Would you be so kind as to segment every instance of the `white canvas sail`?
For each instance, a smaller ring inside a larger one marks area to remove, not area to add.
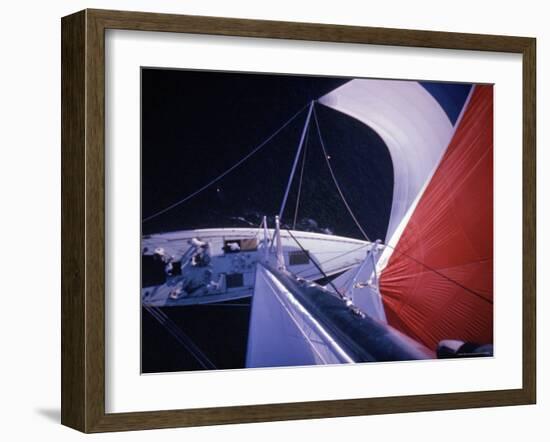
[[[394,234],[399,234],[399,226],[412,211],[409,210],[431,176],[452,137],[453,127],[449,119],[437,101],[416,81],[393,81],[370,79],[354,79],[324,96],[318,102],[357,119],[372,129],[382,138],[390,153],[393,165],[394,186],[391,212],[385,242],[390,244],[398,242]]]
[[[353,361],[323,327],[277,279],[271,272],[261,265],[257,266],[256,279],[250,319],[249,337],[246,361],[246,368],[258,367],[291,366],[348,363]]]

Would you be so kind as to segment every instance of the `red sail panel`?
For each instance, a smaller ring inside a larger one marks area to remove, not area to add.
[[[380,278],[380,288],[388,321],[391,325],[433,349],[444,339],[456,339],[484,344],[493,342],[493,87],[489,85],[476,86],[453,138],[437,170],[429,183]]]

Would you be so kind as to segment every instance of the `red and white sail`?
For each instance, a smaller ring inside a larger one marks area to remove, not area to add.
[[[489,85],[480,85],[475,87],[452,140],[405,228],[380,279],[380,286],[387,318],[389,323],[433,349],[442,339],[457,339],[481,343],[493,343],[493,88]]]
[[[435,99],[418,83],[371,80],[353,80],[323,97],[320,102],[355,118],[374,129],[385,142],[390,152],[394,169],[394,196],[386,241],[386,249],[378,261],[377,270],[380,275],[379,290],[385,318],[389,324],[433,349],[442,339],[456,339],[484,344],[493,342],[493,176],[492,168],[493,136],[493,90],[491,85],[474,86],[454,128]],[[372,289],[365,297],[364,305],[369,313],[381,310],[373,308]],[[361,307],[362,302],[359,296],[354,302]],[[365,272],[373,272],[371,265]]]

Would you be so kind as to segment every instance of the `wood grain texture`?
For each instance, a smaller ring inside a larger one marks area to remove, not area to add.
[[[536,271],[535,252],[535,168],[535,40],[531,38],[297,23],[98,10],[87,10],[62,18],[62,423],[85,432],[114,431],[298,419],[527,404],[535,403],[536,395],[535,312]],[[523,53],[523,205],[523,235],[523,385],[521,389],[510,390],[279,404],[111,414],[105,414],[105,141],[105,62],[104,33],[106,29],[117,29],[223,35],[402,46]]]
[[[530,39],[523,51],[523,206],[523,388],[529,398],[530,403],[536,403],[536,39]]]
[[[452,49],[509,52],[522,52],[530,39],[523,37],[429,31],[323,24],[226,18],[134,12],[97,10],[87,10],[96,19],[101,21],[106,29],[122,29],[167,32],[176,32],[217,35],[226,35],[250,37],[333,42]]]
[[[105,83],[105,69],[104,28],[101,21],[92,18],[93,14],[87,11],[86,27],[86,101],[87,105],[86,124],[86,229],[86,347],[86,390],[87,394],[86,411],[86,432],[96,427],[105,414],[105,238]]]
[[[64,19],[62,27],[62,132],[61,185],[62,199],[61,203],[62,263],[61,267],[62,289],[61,317],[62,321],[61,346],[62,352],[61,370],[62,378],[62,395],[61,420],[63,424],[80,429],[84,429],[85,407],[85,330],[84,311],[86,290],[84,286],[85,274],[85,198],[84,189],[85,167],[84,155],[85,149],[85,62],[83,49],[85,38],[85,12],[80,12]]]

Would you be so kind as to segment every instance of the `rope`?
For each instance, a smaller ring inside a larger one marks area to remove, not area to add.
[[[330,173],[333,181],[344,204],[350,215],[358,228],[366,240],[370,242],[370,240],[368,236],[361,226],[350,207],[340,187],[329,161],[327,153],[321,133],[319,124],[316,113],[314,108],[313,113],[316,127],[321,147],[323,151],[323,155],[325,159]]]
[[[370,243],[368,244],[364,244],[358,247],[335,256],[324,261],[319,263],[321,266],[324,265],[329,262],[347,255],[355,252],[370,245]],[[296,276],[301,276],[303,273],[308,271],[308,269],[306,269],[296,273]],[[308,276],[303,276],[304,278],[308,278]]]
[[[469,293],[479,298],[485,302],[489,304],[493,304],[493,302],[474,290],[469,288],[465,286],[459,282],[446,275],[417,259],[406,253],[398,250],[394,247],[384,243],[380,243],[383,245],[388,247],[392,249],[396,252],[400,254],[422,266],[428,270],[435,273],[439,276],[460,287]],[[343,253],[337,256],[324,261],[318,264],[321,266],[325,265],[329,261],[339,258],[352,253],[358,249],[354,249]],[[306,276],[302,274],[308,271],[307,269],[296,273],[296,275],[306,279],[314,275],[308,275]],[[366,245],[358,248],[366,247]]]
[[[146,222],[157,217],[162,214],[163,214],[184,203],[208,188],[220,180],[242,164],[260,150],[293,121],[306,107],[305,105],[270,136],[243,158],[217,177],[189,195],[165,208],[143,219],[142,222]]]
[[[492,304],[492,301],[488,300],[481,294],[472,289],[465,286],[459,282],[446,275],[442,273],[438,270],[430,266],[408,254],[397,249],[397,248],[385,243],[380,243],[383,245],[390,248],[396,252],[400,254],[422,266],[428,270],[435,273],[439,276],[460,287],[469,293],[479,298],[485,302]],[[340,258],[344,256],[352,253],[362,248],[367,246],[367,244],[362,246],[351,250],[326,260],[320,263],[321,266],[332,260]],[[310,275],[306,276],[302,276],[304,272],[308,271],[307,269],[296,273],[296,276],[300,276],[307,279]]]
[[[395,247],[385,243],[381,243],[385,246],[390,248],[394,251],[410,259],[420,265],[424,267],[428,270],[433,272],[452,283],[460,287],[469,293],[492,305],[494,303],[490,300],[486,299],[483,295],[479,293],[474,290],[467,287],[455,280],[428,265],[414,257],[410,255],[405,252],[399,250]]]
[[[160,308],[149,305],[144,305],[145,310],[165,328],[177,341],[181,345],[191,354],[203,369],[217,369],[214,364],[191,339],[191,338],[184,333]]]
[[[203,304],[196,304],[195,307],[241,307],[250,308],[252,304],[248,303],[241,303],[243,304],[235,303],[207,303]]]

